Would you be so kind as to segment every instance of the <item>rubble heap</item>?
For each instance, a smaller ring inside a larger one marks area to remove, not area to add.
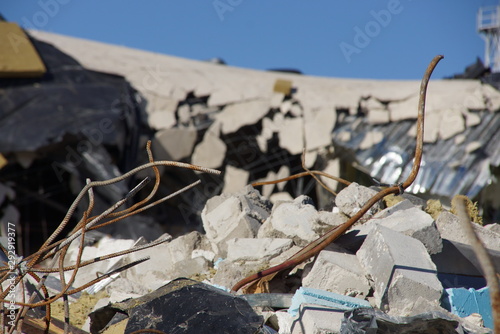
[[[336,242],[330,245],[317,256],[284,275],[279,275],[256,295],[242,295],[262,317],[262,321],[281,333],[354,333],[355,327],[369,334],[368,325],[360,326],[360,319],[372,319],[371,323],[392,328],[397,332],[430,333],[425,329],[442,328],[444,333],[486,333],[491,325],[491,317],[484,309],[458,317],[456,310],[465,297],[453,298],[466,288],[484,286],[475,257],[459,225],[458,217],[445,210],[431,215],[425,211],[426,202],[414,196],[403,193],[392,207],[380,203]],[[249,185],[234,193],[214,197],[208,201],[202,213],[205,234],[194,232],[174,239],[170,242],[130,254],[120,260],[124,264],[146,256],[152,258],[120,274],[120,278],[105,287],[110,299],[98,304],[117,303],[127,297],[138,297],[148,291],[155,291],[170,281],[186,277],[229,291],[236,282],[248,275],[282,262],[329,229],[343,223],[352,215],[374,194],[375,190],[353,183],[338,194],[332,211],[318,211],[310,198],[304,196],[272,203]],[[496,224],[485,226],[475,224],[474,228],[493,256],[496,263],[500,264],[500,230]],[[110,247],[116,249],[118,241],[107,240],[98,243],[96,247]],[[80,269],[81,277],[87,277],[85,271],[94,272],[95,268],[90,266]],[[83,254],[92,253],[92,247],[87,247]]]

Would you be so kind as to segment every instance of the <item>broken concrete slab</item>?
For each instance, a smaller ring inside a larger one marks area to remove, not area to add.
[[[421,241],[424,245],[429,253],[430,254],[435,254],[441,252],[442,248],[442,240],[433,218],[428,214],[418,208],[413,206],[409,201],[406,200],[388,209],[392,209],[392,213],[388,215],[385,209],[374,216],[374,218],[377,218],[376,223]],[[410,205],[411,207],[403,209],[404,208]]]
[[[293,239],[296,244],[304,245],[320,236],[313,230],[313,223],[317,217],[317,212],[315,208],[312,204],[312,200],[308,196],[301,195],[292,202],[278,202],[273,206],[271,214],[259,230],[258,234],[258,238],[286,238]]]
[[[226,257],[227,247],[226,241],[235,238],[252,238],[256,236],[258,230],[263,222],[268,218],[271,208],[271,203],[267,200],[260,196],[259,192],[249,185],[238,192],[231,194],[224,194],[210,198],[207,202],[201,214],[202,219],[207,238],[211,241],[214,248],[219,257]]]
[[[123,272],[121,276],[131,281],[141,285],[150,290],[154,290],[165,284],[166,281],[182,276],[181,273],[176,271],[176,264],[178,269],[184,270],[182,265],[177,263],[191,260],[192,252],[196,249],[204,249],[209,250],[211,246],[205,236],[197,232],[193,232],[180,236],[174,239],[170,242],[161,244],[154,247],[145,249],[129,254],[123,259],[124,263],[129,263],[148,256],[150,259]],[[202,262],[206,263],[207,259],[199,259],[195,261],[198,264]],[[196,266],[204,270],[209,268],[202,266]],[[194,274],[199,274],[202,272],[198,272]]]
[[[173,127],[176,123],[175,112],[173,111],[154,111],[149,114],[148,119],[148,123],[151,128],[154,129],[158,130],[167,129],[173,128]]]
[[[380,308],[394,315],[401,315],[410,314],[418,296],[438,305],[442,292],[442,286],[437,277],[436,268],[423,244],[419,241],[383,226],[375,226],[356,254],[362,267],[370,277],[373,283],[375,301]]]
[[[364,271],[360,265],[356,255],[332,251],[323,250],[317,257],[311,270],[303,277],[302,282],[304,287],[324,290],[352,297],[365,298],[368,294],[370,290],[370,286],[365,276]]]
[[[221,193],[231,193],[236,192],[246,186],[248,183],[249,172],[245,170],[229,165],[227,165],[224,175],[224,187]]]
[[[179,161],[190,156],[197,138],[197,132],[195,128],[190,127],[173,128],[161,130],[156,133],[153,142],[153,146],[154,156],[159,160],[166,160]]]
[[[246,263],[253,261],[266,262],[279,255],[293,246],[293,242],[289,239],[267,238],[236,238],[227,241],[228,248],[226,260],[236,262],[234,261],[248,262]]]
[[[307,304],[305,303],[300,305],[298,315],[291,325],[291,334],[310,334],[333,333],[340,333],[340,330],[345,310],[334,309],[334,308],[313,304]]]
[[[220,124],[216,122],[206,131],[202,141],[195,148],[191,158],[191,163],[197,165],[202,166],[208,168],[216,168],[220,167],[223,163],[227,149],[225,143],[220,139],[219,134]]]
[[[335,126],[337,114],[333,108],[325,109],[314,110],[306,111],[304,117],[304,132],[305,136],[306,150],[313,150],[328,146],[332,144],[332,140],[331,135],[332,131]]]
[[[335,203],[338,208],[345,214],[350,217],[356,214],[365,203],[375,195],[377,194],[377,191],[360,185],[354,182],[347,187],[341,190],[338,194],[335,199]],[[366,218],[371,216],[381,208],[380,203],[377,203],[362,217]]]
[[[455,242],[470,245],[470,241],[462,227],[458,217],[447,211],[442,211],[436,220],[436,224],[442,238]],[[500,240],[500,233],[498,233],[492,229],[487,229],[480,225],[473,223],[472,225],[476,233],[485,246],[486,248],[500,251],[500,243],[497,241]]]
[[[304,124],[302,118],[285,118],[279,128],[279,144],[282,148],[287,150],[291,155],[301,154],[303,150],[304,146]]]
[[[238,282],[244,278],[259,271],[259,269],[262,267],[255,264],[257,263],[241,263],[235,264],[233,261],[223,260],[217,263],[217,270],[214,276],[209,280],[212,284],[230,289]]]
[[[220,113],[216,115],[216,119],[222,124],[221,130],[223,135],[235,132],[243,126],[256,124],[261,119],[268,113],[270,102],[267,100],[260,99],[258,100],[252,100],[226,105]]]
[[[134,240],[130,239],[115,239],[108,236],[104,236],[94,245],[84,247],[81,259],[82,261],[94,259],[94,258],[114,253],[121,250],[126,250],[130,248],[134,245]],[[80,268],[73,283],[73,286],[78,287],[87,283],[95,277],[95,272],[107,273],[111,267],[117,264],[122,259],[118,257],[106,260],[94,263]],[[73,247],[70,247],[65,258],[64,265],[67,266],[74,265],[78,256],[79,248],[79,242],[73,242]],[[68,282],[72,275],[72,271],[65,271],[65,278]],[[157,245],[162,247],[163,244]]]

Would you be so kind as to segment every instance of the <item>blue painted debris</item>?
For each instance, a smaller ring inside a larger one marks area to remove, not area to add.
[[[478,290],[471,288],[467,289],[463,288],[452,288],[446,289],[447,296],[451,312],[461,317],[466,317],[473,313],[477,313],[481,315],[483,319],[485,328],[493,328],[492,311],[489,290],[488,286],[483,288]]]
[[[294,316],[298,313],[300,305],[303,303],[320,305],[346,311],[358,308],[371,308],[371,305],[367,301],[357,298],[350,297],[326,291],[317,289],[301,287],[294,294],[290,308],[288,309],[288,313]]]

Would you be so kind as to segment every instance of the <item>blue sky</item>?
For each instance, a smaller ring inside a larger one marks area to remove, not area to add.
[[[478,57],[484,60],[484,43],[476,30],[476,15],[480,6],[498,5],[498,0],[386,0],[382,1],[364,0],[336,1],[319,0],[315,1],[278,0],[266,1],[232,0],[186,1],[151,0],[147,1],[99,0],[58,0],[16,1],[3,1],[0,11],[7,20],[19,23],[26,28],[32,28],[198,60],[220,57],[230,65],[254,69],[285,68],[297,69],[308,75],[355,78],[392,79],[420,79],[428,63],[434,55],[444,54],[445,58],[438,67],[432,77],[440,78],[461,72]]]

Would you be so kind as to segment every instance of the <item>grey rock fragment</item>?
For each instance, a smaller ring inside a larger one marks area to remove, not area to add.
[[[363,268],[372,281],[376,303],[382,310],[386,310],[395,315],[401,315],[410,314],[419,296],[438,306],[442,291],[442,286],[437,277],[436,268],[423,244],[417,240],[382,226],[376,226],[368,236],[359,250],[356,254]]]
[[[159,131],[155,135],[153,146],[156,157],[162,160],[169,160],[178,161],[191,155],[197,136],[196,128],[171,128]]]
[[[360,185],[354,182],[339,192],[335,199],[335,203],[340,210],[348,216],[351,217],[357,213],[363,205],[375,195],[378,193],[376,191]],[[364,216],[366,218],[371,216],[381,208],[380,203],[376,203]]]
[[[429,254],[434,254],[439,253],[442,249],[442,240],[433,218],[428,214],[416,207],[411,207],[406,209],[394,211],[389,215],[385,216],[386,212],[382,211],[380,213],[384,218],[379,218],[379,213],[374,217],[381,219],[375,222],[396,231],[397,231],[421,241],[426,248]],[[404,201],[397,204],[400,209],[403,206],[406,201]]]
[[[365,277],[364,271],[360,265],[356,256],[352,254],[323,250],[317,257],[311,270],[303,278],[302,283],[304,287],[320,289],[353,297],[366,298],[370,289],[369,283]]]
[[[252,238],[237,238],[229,240],[228,243],[227,261],[240,261],[244,262],[259,261],[259,262],[268,261],[292,247],[293,243],[290,239]]]
[[[201,214],[202,219],[207,238],[211,241],[213,246],[219,257],[226,257],[227,247],[226,241],[236,238],[252,238],[256,236],[258,230],[263,222],[268,218],[271,207],[271,203],[260,196],[259,192],[249,185],[237,193],[231,194],[223,194],[212,198],[208,200]]]
[[[447,211],[442,211],[436,220],[437,227],[443,239],[448,239],[448,240],[464,244],[470,245],[470,241],[461,225],[458,217]],[[472,225],[476,233],[485,246],[487,248],[500,251],[500,233],[498,233],[492,229],[487,229],[480,225],[473,223]]]

